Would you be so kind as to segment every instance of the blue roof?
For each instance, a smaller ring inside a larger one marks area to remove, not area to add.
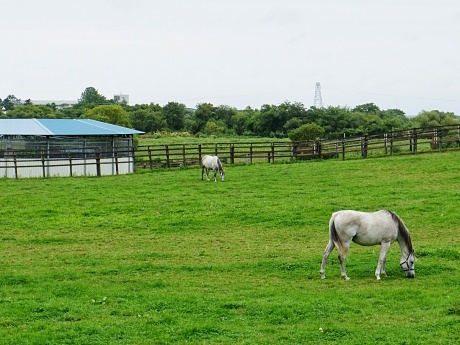
[[[124,127],[89,119],[0,119],[0,135],[24,135],[47,136],[113,136],[122,135],[143,134],[144,132]]]

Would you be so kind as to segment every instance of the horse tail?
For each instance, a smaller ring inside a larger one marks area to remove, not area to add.
[[[409,230],[407,228],[402,220],[398,215],[391,211],[387,210],[391,216],[398,226],[398,234],[405,242],[408,248],[409,252],[413,254],[415,252],[414,251]]]
[[[344,253],[343,252],[343,245],[337,233],[337,231],[335,225],[335,219],[337,215],[337,214],[334,213],[331,218],[329,224],[329,229],[330,239],[334,244],[337,248],[340,254]]]

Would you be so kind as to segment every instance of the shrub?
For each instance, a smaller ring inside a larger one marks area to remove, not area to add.
[[[319,139],[324,135],[325,131],[322,127],[314,123],[309,123],[304,125],[303,125],[291,131],[288,135],[289,139],[293,141],[302,141],[315,140]]]

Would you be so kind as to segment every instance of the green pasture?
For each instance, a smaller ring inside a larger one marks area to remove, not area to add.
[[[201,168],[141,170],[135,174],[97,178],[0,179],[1,201],[0,226],[0,343],[9,344],[452,344],[460,342],[460,153],[449,153],[369,159],[309,161],[287,164],[226,165],[226,182],[201,182]],[[322,254],[328,240],[328,223],[331,213],[341,209],[375,210],[392,209],[403,219],[411,232],[417,258],[415,279],[406,279],[399,265],[400,252],[397,242],[392,245],[387,258],[387,276],[377,283],[374,275],[379,248],[352,245],[346,262],[349,281],[341,280],[336,251],[330,257],[326,271],[327,280],[320,280],[319,272]]]

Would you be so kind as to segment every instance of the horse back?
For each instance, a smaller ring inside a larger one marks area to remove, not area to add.
[[[383,242],[391,242],[395,241],[398,235],[398,224],[393,220],[391,215],[385,210],[370,213],[351,210],[344,210],[333,213],[334,223],[338,237],[344,242],[352,241],[358,244],[367,246],[379,244]]]

